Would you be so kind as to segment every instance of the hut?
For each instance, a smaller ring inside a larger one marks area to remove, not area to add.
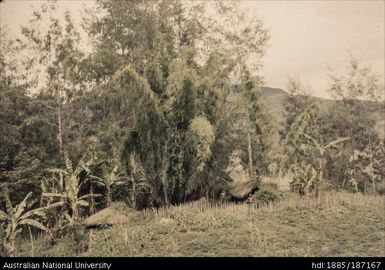
[[[114,205],[110,206],[112,207],[108,207],[92,215],[85,219],[82,223],[86,228],[99,228],[107,226],[111,226],[119,224],[123,224],[128,222],[133,214],[130,209],[120,209]]]
[[[241,202],[247,200],[247,198],[259,189],[257,180],[252,180],[240,184],[236,186],[229,191],[230,196],[231,194],[231,199],[234,201]]]

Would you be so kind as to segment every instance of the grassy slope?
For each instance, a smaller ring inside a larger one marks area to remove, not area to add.
[[[130,223],[103,230],[94,230],[91,234],[87,232],[77,236],[79,244],[75,244],[69,235],[65,237],[52,247],[42,238],[34,243],[34,256],[195,256],[385,256],[385,220],[384,197],[342,193],[324,194],[321,201],[299,199],[291,196],[278,204],[255,209],[246,205],[231,205],[212,207],[205,202],[193,203],[161,211],[156,215],[151,212],[138,212],[133,215]],[[31,256],[31,246],[28,242],[22,245],[19,255]]]

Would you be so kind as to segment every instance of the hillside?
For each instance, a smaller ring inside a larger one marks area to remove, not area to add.
[[[285,100],[289,95],[285,90],[278,88],[274,88],[266,86],[262,86],[261,89],[261,93],[264,100],[267,108],[269,111],[277,121],[278,127],[282,127],[285,117],[286,112],[284,106]],[[369,107],[370,112],[372,113],[373,119],[377,121],[376,128],[380,137],[384,139],[385,137],[385,108],[384,104],[365,101],[362,101],[365,107]],[[330,99],[326,99],[313,96],[314,100],[322,101],[323,108],[321,109],[326,110],[330,107],[335,104],[336,101]]]

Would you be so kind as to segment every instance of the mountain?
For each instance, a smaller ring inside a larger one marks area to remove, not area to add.
[[[270,112],[277,122],[278,127],[282,127],[283,125],[283,121],[285,120],[285,116],[286,112],[284,106],[285,99],[290,95],[284,90],[279,88],[275,88],[264,86],[261,89],[262,98],[264,99],[264,103],[266,106],[269,112]]]
[[[264,97],[279,96],[288,96],[289,94],[284,90],[280,88],[275,88],[266,86],[262,86],[264,87],[261,87],[261,92]]]

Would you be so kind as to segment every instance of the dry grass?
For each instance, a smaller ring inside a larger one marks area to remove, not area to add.
[[[122,224],[103,230],[85,231],[83,240],[75,246],[73,238],[65,235],[56,245],[50,246],[43,238],[34,242],[34,252],[36,256],[203,256],[385,256],[385,220],[384,197],[340,192],[321,194],[320,199],[304,198],[288,193],[282,201],[262,206],[258,208],[244,204],[211,204],[205,200],[159,209],[159,211],[149,210],[135,213],[128,224]],[[30,245],[27,241],[19,251],[19,255],[30,256]],[[79,249],[77,245],[84,245],[86,249]]]
[[[324,192],[319,198],[309,197],[305,197],[301,198],[294,194],[288,193],[283,200],[277,202],[273,202],[265,205],[249,204],[221,203],[211,203],[206,200],[202,199],[198,201],[183,204],[166,208],[162,208],[154,212],[153,210],[144,210],[142,214],[156,213],[157,218],[166,217],[171,214],[188,212],[189,214],[208,213],[218,215],[230,215],[234,216],[245,217],[262,212],[281,212],[288,209],[299,209],[322,208],[337,209],[349,205],[357,207],[371,205],[384,205],[384,196],[374,195],[355,194],[346,192]]]

